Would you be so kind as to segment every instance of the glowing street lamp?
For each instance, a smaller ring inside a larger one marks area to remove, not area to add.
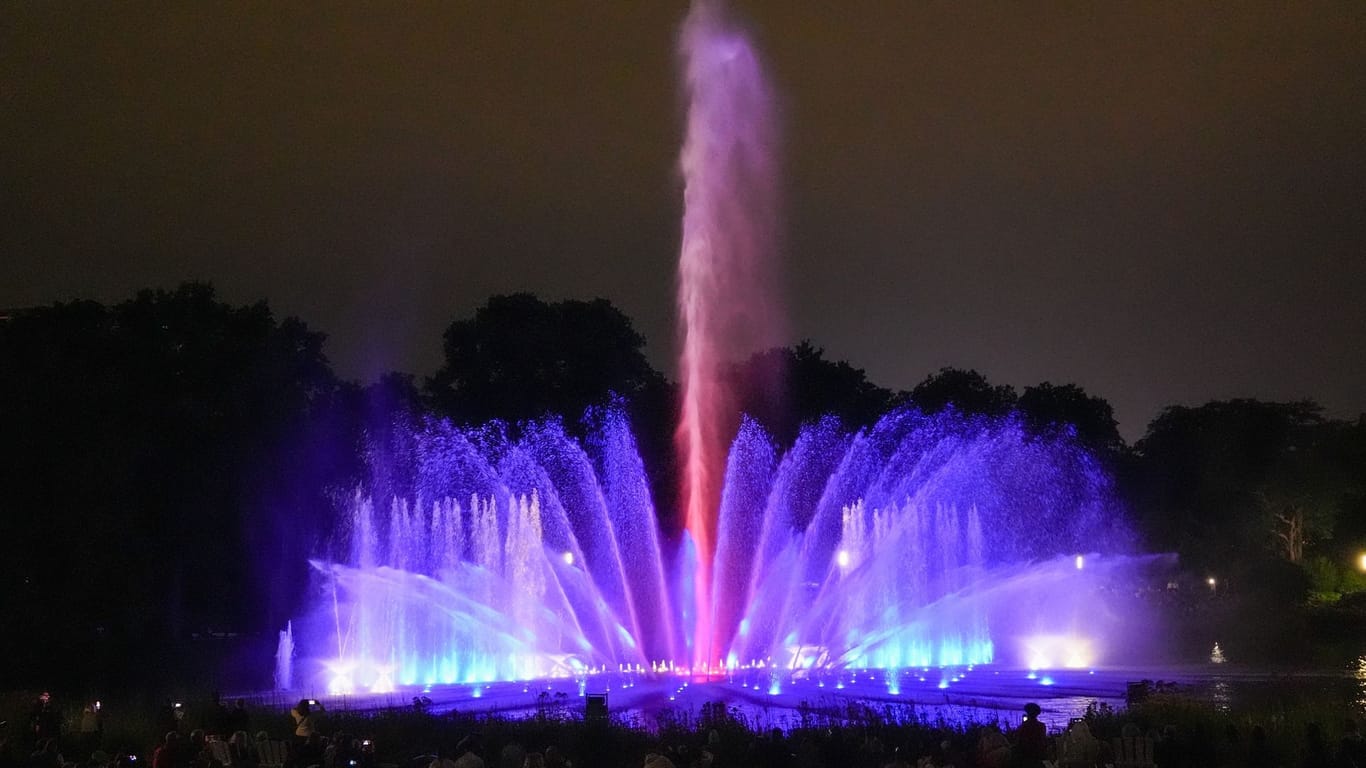
[[[1366,552],[1363,552],[1359,557],[1358,566],[1361,571],[1366,572]]]
[[[1217,582],[1216,578],[1212,576],[1207,579],[1207,583],[1211,590],[1215,590],[1217,586]]]

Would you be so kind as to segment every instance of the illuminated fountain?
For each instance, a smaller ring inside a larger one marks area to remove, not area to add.
[[[412,495],[378,504],[363,493],[352,498],[346,527],[331,558],[313,561],[320,585],[312,613],[294,625],[295,640],[315,662],[311,680],[334,691],[385,691],[401,686],[567,677],[624,669],[718,674],[759,664],[800,674],[811,670],[964,666],[996,661],[1026,667],[1090,667],[1123,618],[1106,614],[1107,593],[1134,560],[1120,555],[1128,543],[1116,520],[1108,480],[1090,455],[1065,437],[1032,436],[1016,419],[976,419],[900,410],[868,430],[850,434],[831,419],[808,426],[782,456],[761,428],[745,420],[729,451],[714,562],[716,656],[698,662],[685,650],[683,612],[691,582],[663,575],[688,568],[692,553],[686,543],[665,554],[640,457],[621,409],[612,407],[590,413],[587,441],[575,442],[556,423],[529,424],[515,440],[495,425],[472,431],[437,423],[396,436],[407,452],[376,463],[371,487],[405,487]]]
[[[440,421],[374,438],[369,480],[347,501],[345,522],[330,549],[312,563],[318,584],[311,610],[293,624],[284,680],[334,692],[388,692],[402,687],[562,678],[617,672],[733,677],[737,670],[765,670],[764,688],[776,694],[786,681],[845,670],[880,669],[888,692],[898,692],[906,668],[924,682],[931,667],[962,668],[994,662],[1030,668],[1087,667],[1097,662],[1124,621],[1108,612],[1109,596],[1133,562],[1107,477],[1094,458],[1064,434],[1033,435],[1014,417],[991,419],[895,410],[868,430],[849,431],[831,419],[807,425],[784,451],[754,422],[741,419],[719,373],[728,361],[774,341],[778,328],[769,293],[776,204],[767,90],[747,41],[709,3],[698,3],[681,35],[690,105],[682,166],[686,184],[679,288],[682,396],[678,441],[684,531],[664,535],[629,425],[619,404],[589,412],[582,442],[553,422],[462,430]],[[942,686],[964,673],[943,674]]]

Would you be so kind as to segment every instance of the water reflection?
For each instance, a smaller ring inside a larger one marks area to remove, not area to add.
[[[1230,710],[1234,692],[1231,685],[1227,682],[1223,680],[1216,680],[1211,687],[1210,701],[1217,711],[1227,714]]]
[[[1358,656],[1355,676],[1357,683],[1357,698],[1356,703],[1359,707],[1366,708],[1366,655]]]

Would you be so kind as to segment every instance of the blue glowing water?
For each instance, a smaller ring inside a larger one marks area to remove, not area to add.
[[[589,413],[586,440],[575,440],[555,421],[524,426],[515,438],[499,424],[466,431],[441,422],[395,432],[372,457],[370,482],[351,497],[330,555],[313,561],[319,587],[312,608],[294,627],[296,684],[341,691],[388,691],[400,686],[584,676],[594,669],[699,672],[762,666],[794,675],[817,669],[904,669],[1006,662],[1029,667],[1087,667],[1103,661],[1107,640],[1124,620],[1106,610],[1133,560],[1108,477],[1094,457],[1065,435],[1033,435],[1018,421],[894,411],[869,430],[851,433],[830,419],[808,426],[783,453],[757,424],[745,420],[730,449],[718,528],[712,622],[721,647],[694,649],[689,633],[696,604],[689,590],[697,552],[684,533],[672,544],[660,532],[642,461],[623,411],[613,406]],[[692,662],[698,657],[713,659],[707,671]]]

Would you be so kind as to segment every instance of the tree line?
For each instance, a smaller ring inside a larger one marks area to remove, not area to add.
[[[526,294],[499,296],[449,325],[443,336],[443,364],[428,378],[394,371],[365,386],[338,377],[325,355],[325,336],[296,318],[277,318],[265,302],[236,307],[220,300],[209,285],[189,283],[172,290],[146,290],[116,305],[74,301],[0,314],[0,589],[4,597],[0,652],[15,683],[52,670],[132,676],[151,668],[188,638],[239,633],[268,639],[293,613],[308,582],[307,558],[318,551],[332,518],[335,498],[362,478],[365,440],[397,421],[441,417],[468,424],[558,416],[573,431],[586,408],[616,394],[627,402],[666,531],[676,527],[673,439],[677,386],[650,365],[631,320],[606,300],[547,302]],[[904,392],[877,386],[860,370],[807,342],[760,353],[730,368],[741,408],[765,425],[780,443],[791,441],[804,421],[832,413],[852,429],[870,425],[890,409],[903,406],[994,417],[1016,414],[1032,431],[1066,430],[1109,466],[1135,525],[1150,551],[1174,551],[1191,574],[1216,568],[1231,587],[1253,588],[1269,578],[1323,601],[1366,588],[1353,561],[1366,546],[1366,418],[1332,419],[1315,402],[1222,401],[1164,408],[1132,446],[1121,438],[1109,403],[1073,384],[1044,382],[1020,389],[990,382],[978,372],[946,367]]]

